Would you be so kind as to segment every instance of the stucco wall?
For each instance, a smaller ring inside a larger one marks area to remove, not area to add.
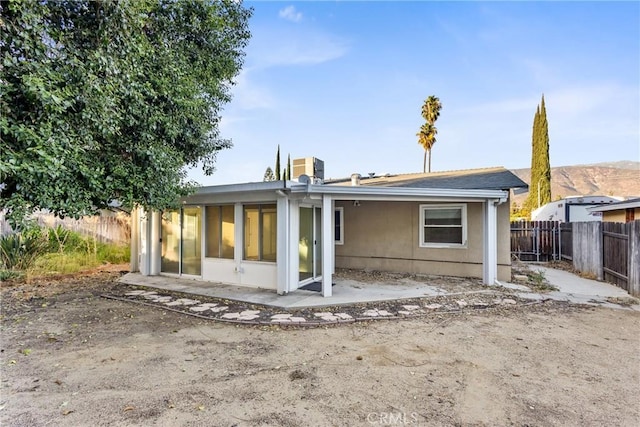
[[[394,202],[360,201],[360,206],[353,206],[352,202],[336,201],[336,207],[344,207],[344,244],[335,247],[336,267],[361,269],[368,268],[376,270],[482,278],[483,243],[482,203],[467,203],[467,245],[463,248],[424,248],[419,246],[419,221],[420,215],[419,202]],[[510,280],[509,203],[505,203],[498,208],[498,280]]]
[[[622,223],[626,222],[626,209],[622,209],[618,210],[612,211],[607,211],[603,212],[603,221],[606,222],[622,222]],[[640,208],[634,208],[634,219],[640,219]]]

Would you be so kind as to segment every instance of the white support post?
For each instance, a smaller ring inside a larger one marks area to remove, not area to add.
[[[289,225],[290,229],[289,236],[289,258],[288,285],[287,292],[291,292],[298,289],[299,281],[299,230],[300,224],[299,205],[299,201],[295,200],[289,200]]]
[[[485,285],[494,285],[497,279],[497,201],[493,200],[487,200],[483,205],[484,234],[483,235],[483,281]]]
[[[330,195],[323,195],[322,214],[322,291],[323,297],[330,297],[332,294],[332,286],[333,266],[334,262],[333,255],[333,248],[334,244],[333,233],[333,201]]]
[[[290,261],[289,250],[289,198],[285,195],[279,195],[277,201],[277,293],[280,295],[287,294],[289,287],[289,276],[288,274]]]
[[[148,244],[150,249],[149,254],[150,254],[149,273],[151,275],[157,275],[160,273],[161,255],[161,243],[160,239],[161,219],[161,215],[159,211],[152,211],[149,217],[148,224],[150,228],[150,239]]]
[[[236,278],[236,282],[242,284],[242,263],[244,247],[244,216],[243,205],[237,202],[234,206],[234,257]]]
[[[132,209],[130,217],[131,230],[130,241],[130,271],[135,272],[139,271],[140,238],[140,208],[136,206]]]
[[[139,235],[140,239],[139,246],[139,256],[138,260],[140,273],[145,276],[150,275],[150,224],[149,226],[150,219],[150,215],[149,211],[145,211],[140,208],[139,213]]]

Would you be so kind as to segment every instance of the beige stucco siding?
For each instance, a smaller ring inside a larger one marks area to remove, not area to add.
[[[420,205],[425,203],[408,202],[360,201],[360,206],[353,206],[352,202],[337,201],[335,206],[344,208],[344,245],[336,245],[335,254],[337,268],[368,268],[376,270],[482,278],[483,244],[483,222],[482,203],[467,203],[467,243],[465,247],[457,248],[431,248],[419,247]],[[498,280],[510,280],[509,220],[509,204],[505,203],[498,208]]]
[[[626,209],[621,209],[617,210],[607,211],[603,212],[603,216],[602,220],[605,222],[622,222],[622,223],[626,222],[627,215],[626,213]],[[640,208],[634,208],[634,219],[640,219]]]

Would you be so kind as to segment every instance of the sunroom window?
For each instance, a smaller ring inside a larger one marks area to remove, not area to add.
[[[213,258],[233,259],[235,243],[234,209],[234,205],[225,205],[221,206],[206,206],[206,256]]]
[[[277,253],[276,251],[277,239],[277,225],[276,204],[266,204],[262,205],[244,205],[244,260],[267,261],[275,262]]]
[[[453,204],[449,205],[420,205],[420,247],[465,247],[467,239],[466,210],[466,205],[462,204]]]

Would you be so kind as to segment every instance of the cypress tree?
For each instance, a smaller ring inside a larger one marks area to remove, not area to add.
[[[540,158],[538,168],[539,168],[540,190],[540,201],[541,205],[551,202],[551,171],[549,155],[549,143],[548,126],[544,96],[543,94],[540,107],[540,123],[539,132]]]
[[[551,201],[551,193],[550,189],[551,174],[549,156],[549,147],[548,126],[544,96],[542,96],[541,102],[537,107],[533,122],[532,139],[531,176],[529,187],[529,194],[523,208],[523,214],[529,215],[530,212]]]
[[[286,180],[291,180],[291,164],[290,155],[289,153],[287,161],[287,165],[285,177]]]
[[[276,159],[275,168],[275,180],[280,180],[281,178],[280,158],[280,148],[278,144]]]

